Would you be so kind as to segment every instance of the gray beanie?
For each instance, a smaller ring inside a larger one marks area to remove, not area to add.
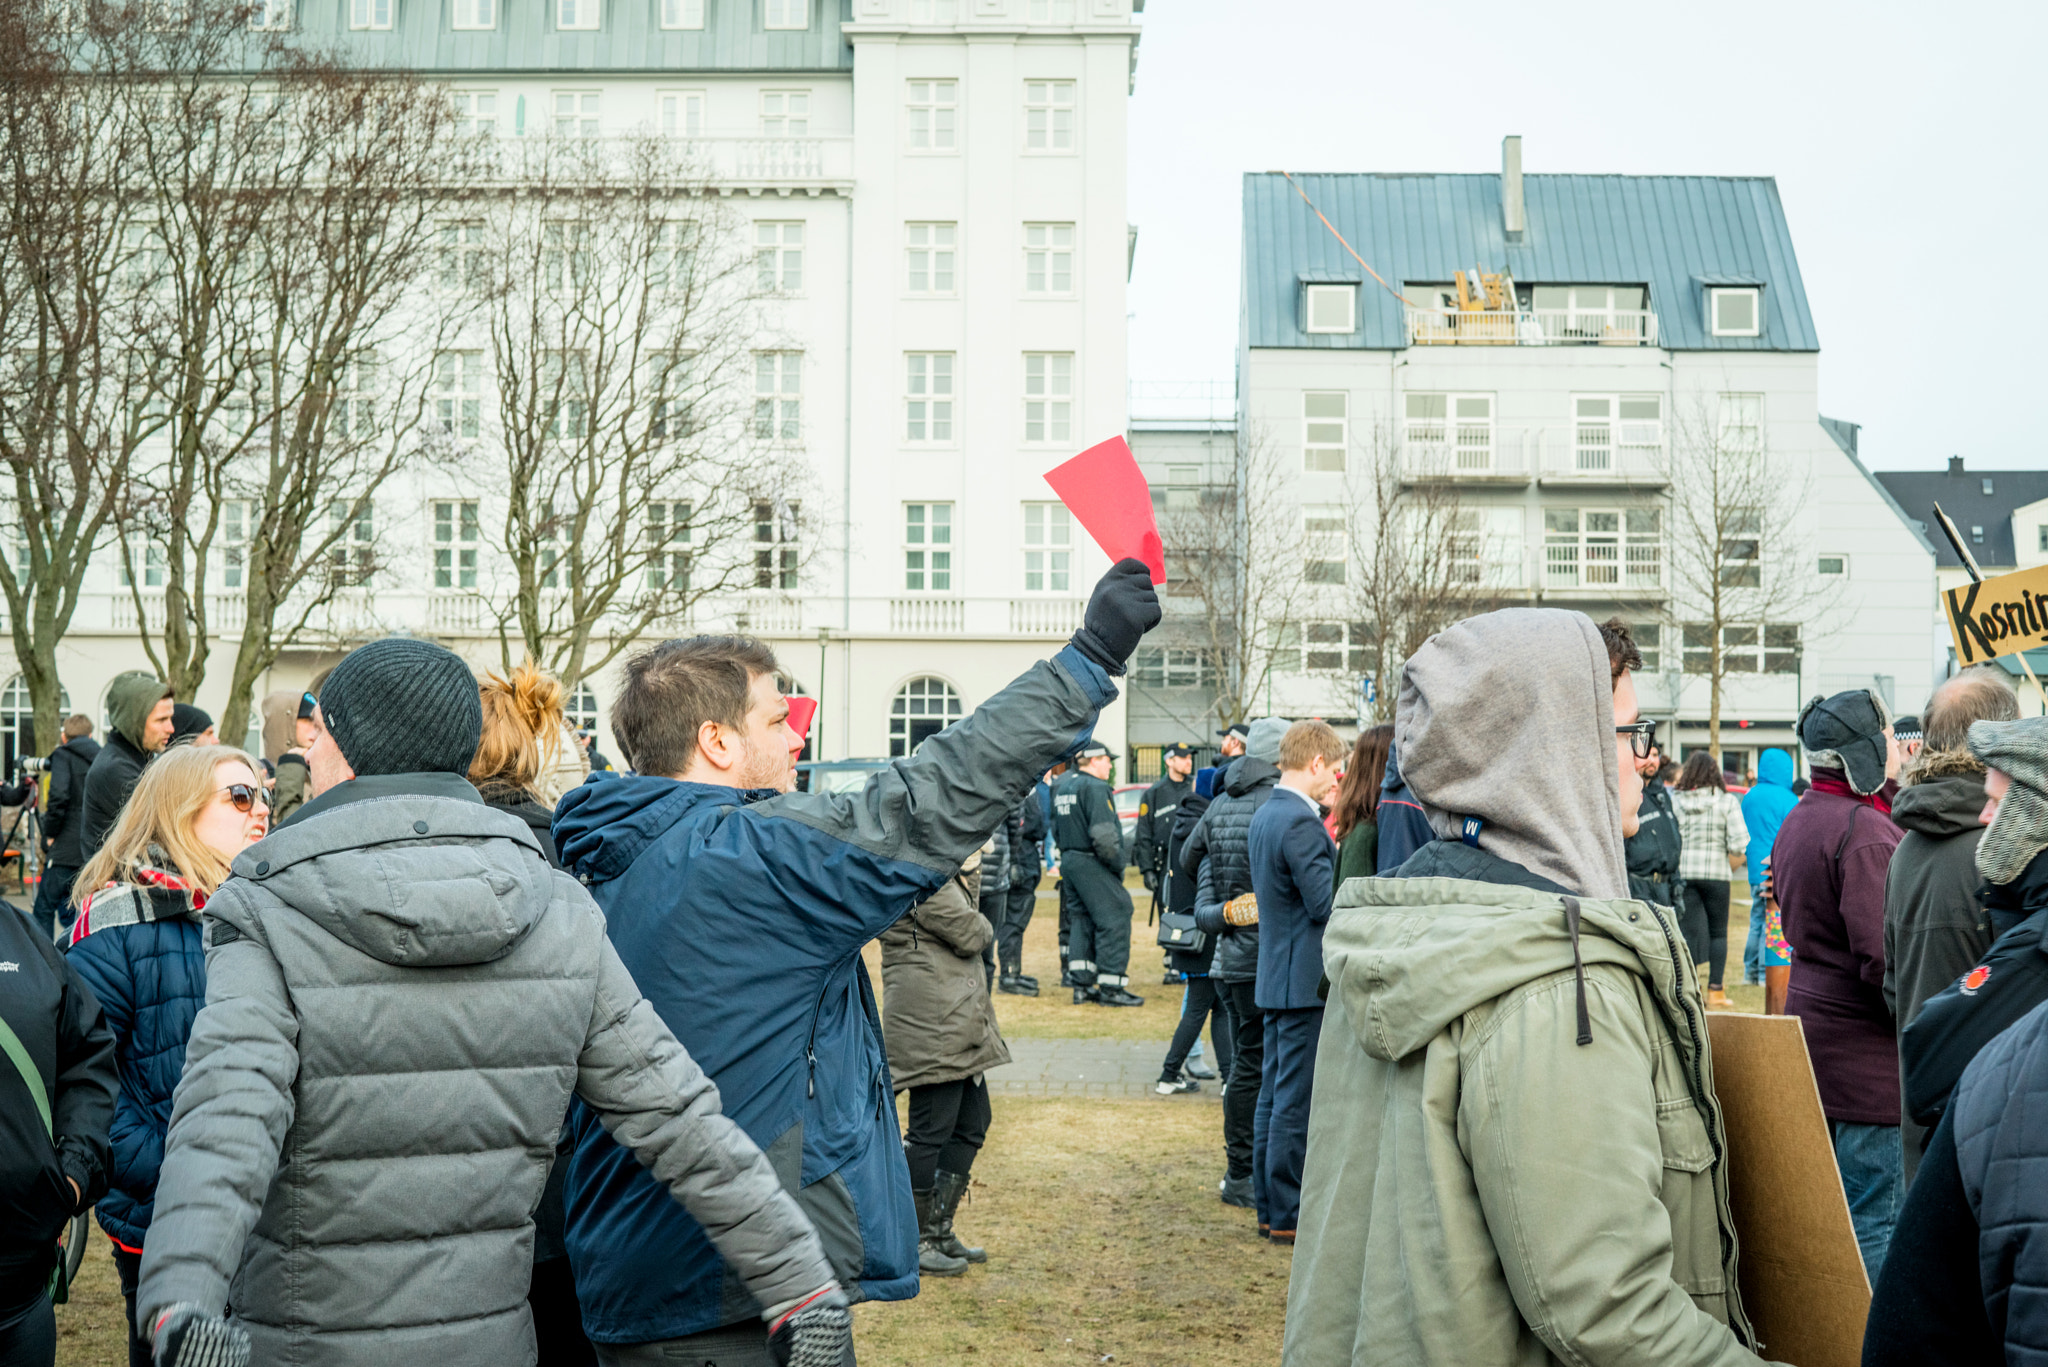
[[[1978,869],[1990,884],[2007,884],[2017,879],[2038,852],[2048,847],[2048,716],[2013,721],[1972,723],[1967,734],[1969,750],[1987,765],[2008,775],[2012,782],[1994,820],[1978,844],[1975,857]]]
[[[323,723],[357,776],[427,772],[467,774],[479,743],[482,721],[478,682],[465,663],[445,647],[407,637],[392,637],[367,643],[344,658],[329,674],[318,695]]]
[[[1278,764],[1281,741],[1291,724],[1287,719],[1278,717],[1267,717],[1254,720],[1250,725],[1246,741],[1246,756],[1272,763]]]

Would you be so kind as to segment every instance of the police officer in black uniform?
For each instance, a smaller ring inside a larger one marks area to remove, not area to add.
[[[1144,999],[1129,993],[1127,975],[1133,902],[1122,880],[1125,852],[1109,779],[1113,760],[1107,746],[1092,741],[1079,749],[1074,770],[1060,780],[1053,795],[1053,835],[1060,852],[1062,886],[1072,896],[1068,970],[1073,983],[1073,1003],[1093,1002],[1114,1006],[1141,1006]]]
[[[1638,833],[1625,839],[1624,849],[1630,896],[1635,899],[1681,909],[1683,884],[1678,875],[1682,842],[1673,800],[1658,775],[1665,761],[1660,747],[1653,746],[1649,757],[1637,762],[1644,779]]]
[[[1164,776],[1142,795],[1132,842],[1132,863],[1139,869],[1145,889],[1153,895],[1155,908],[1163,902],[1167,873],[1167,849],[1176,811],[1183,800],[1193,792],[1193,746],[1180,742],[1163,749]],[[1163,980],[1168,984],[1180,982],[1184,975],[1169,967]]]

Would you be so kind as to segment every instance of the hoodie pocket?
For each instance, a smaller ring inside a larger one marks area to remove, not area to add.
[[[1663,1167],[1690,1173],[1703,1173],[1712,1166],[1713,1155],[1705,1125],[1691,1099],[1683,1097],[1660,1102],[1658,1106],[1658,1130]]]
[[[1703,1302],[1726,1291],[1726,1282],[1720,1254],[1718,1211],[1713,1172],[1713,1151],[1704,1122],[1689,1096],[1659,1102],[1657,1116],[1663,1178],[1660,1200],[1667,1210],[1672,1230],[1672,1276],[1689,1294]]]

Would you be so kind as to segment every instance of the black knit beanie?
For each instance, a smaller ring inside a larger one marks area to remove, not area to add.
[[[373,641],[350,653],[330,672],[318,695],[324,725],[357,776],[426,772],[467,774],[479,743],[482,721],[478,680],[458,656],[438,645],[410,638],[394,637]]]

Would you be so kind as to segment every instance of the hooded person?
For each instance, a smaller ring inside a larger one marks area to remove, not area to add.
[[[1751,986],[1764,983],[1765,953],[1765,867],[1778,830],[1798,799],[1793,789],[1794,765],[1790,752],[1775,747],[1763,750],[1757,764],[1757,781],[1741,799],[1741,814],[1750,838],[1746,850],[1746,877],[1752,893],[1749,927],[1743,955],[1744,981]]]
[[[115,677],[107,693],[108,735],[87,774],[81,813],[80,866],[97,853],[132,792],[149,757],[163,749],[172,735],[174,705],[170,686],[146,671],[131,671]]]
[[[552,868],[525,820],[485,805],[465,778],[482,726],[478,683],[457,656],[429,642],[390,637],[349,653],[322,685],[322,729],[306,757],[316,793],[293,824],[246,849],[205,909],[207,986],[175,1097],[137,1293],[137,1320],[168,1367],[238,1367],[251,1359],[325,1367],[433,1361],[439,1367],[530,1367],[537,1359],[528,1303],[535,1211],[571,1096],[578,1096],[710,1235],[785,1358],[836,1362],[850,1340],[850,1317],[816,1234],[759,1149],[722,1113],[717,1090],[644,1000],[605,934],[603,918],[577,880]]]
[[[271,804],[273,830],[294,814],[308,800],[306,754],[317,734],[316,697],[310,690],[279,690],[266,695],[261,702],[263,757],[274,766],[275,780]]]
[[[174,703],[172,718],[172,731],[166,747],[181,745],[218,745],[219,741],[212,715],[194,705],[185,703]]]
[[[1405,665],[1395,728],[1406,778],[1437,836],[1388,877],[1347,881],[1323,936],[1328,987],[1282,1360],[1291,1367],[1398,1362],[1426,1367],[1625,1362],[1737,1367],[1758,1362],[1739,1297],[1722,1125],[1698,980],[1669,909],[1628,899],[1622,840],[1640,805],[1634,748],[1648,749],[1630,673],[1642,660],[1624,625],[1556,609],[1511,609],[1473,617],[1429,639]]]

